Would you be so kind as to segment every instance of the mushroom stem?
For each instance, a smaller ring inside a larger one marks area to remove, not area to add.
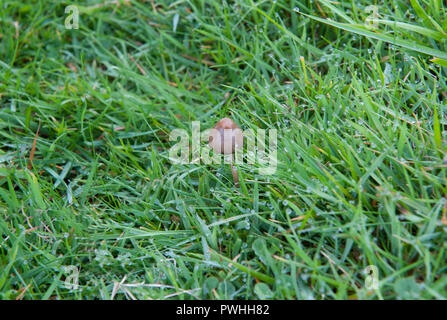
[[[232,153],[231,158],[231,168],[233,179],[233,181],[236,187],[239,187],[239,179],[237,169],[234,165],[233,163],[234,161],[234,156]]]

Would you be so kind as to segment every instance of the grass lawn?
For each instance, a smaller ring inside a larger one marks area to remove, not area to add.
[[[385,0],[370,8],[372,1],[282,0],[273,1],[157,0],[0,1],[0,299],[447,299],[447,153],[446,149],[447,101],[447,7],[442,0]],[[202,132],[224,117],[230,117],[243,129],[277,129],[277,169],[272,175],[260,174],[261,163],[239,163],[240,188],[234,185],[229,164],[175,164],[169,159],[170,133],[177,128],[191,133],[193,121],[199,121]],[[80,17],[76,30],[76,7]]]

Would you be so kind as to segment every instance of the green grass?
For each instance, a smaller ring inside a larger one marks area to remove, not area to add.
[[[447,7],[439,0],[400,1],[390,0],[379,3],[378,27],[374,31],[365,27],[370,1],[201,1],[76,1],[80,9],[79,29],[65,30],[65,6],[75,4],[69,1],[0,1],[0,299],[8,299],[382,299],[447,299],[447,243],[446,158],[447,68],[443,66],[447,47]],[[169,162],[169,133],[176,128],[190,130],[192,121],[200,121],[202,129],[212,127],[216,121],[229,115],[244,129],[278,129],[278,167],[275,175],[258,175],[257,165],[240,164],[241,187],[233,187],[230,165],[179,165]],[[367,266],[377,267],[380,288],[372,291],[365,287]],[[73,274],[73,267],[79,270],[79,288],[68,288],[65,284]]]

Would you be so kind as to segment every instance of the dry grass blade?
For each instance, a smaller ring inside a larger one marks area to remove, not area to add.
[[[31,150],[29,159],[28,168],[30,170],[32,170],[33,166],[33,161],[35,156],[36,146],[38,136],[40,128],[41,123],[39,121],[39,124],[34,138]]]

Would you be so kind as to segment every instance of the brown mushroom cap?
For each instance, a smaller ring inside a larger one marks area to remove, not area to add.
[[[229,118],[224,118],[217,122],[213,129],[211,129],[208,142],[210,147],[216,152],[223,154],[231,154],[235,152],[236,148],[242,149],[244,140],[244,137],[241,129],[237,126],[235,122]]]

